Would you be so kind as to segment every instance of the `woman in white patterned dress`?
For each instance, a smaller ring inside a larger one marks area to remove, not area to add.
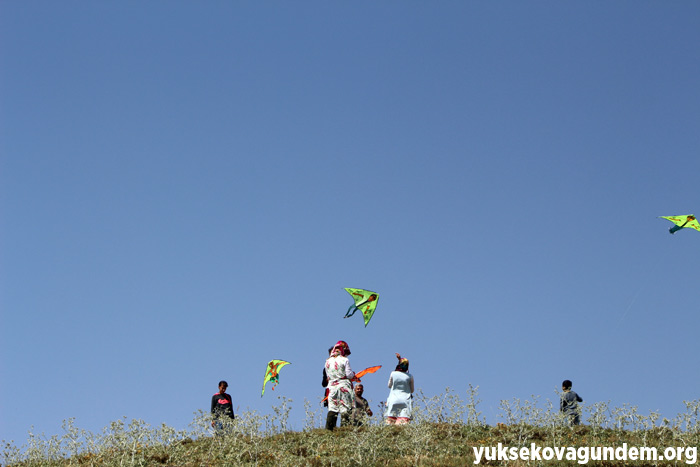
[[[341,426],[345,425],[349,423],[349,416],[354,406],[354,396],[351,379],[355,376],[351,368],[350,363],[347,357],[351,353],[349,347],[345,341],[339,341],[333,348],[330,356],[326,361],[325,366],[325,370],[328,380],[328,387],[329,391],[328,398],[328,412],[326,424],[326,429],[333,430],[336,426],[338,414],[341,413]]]

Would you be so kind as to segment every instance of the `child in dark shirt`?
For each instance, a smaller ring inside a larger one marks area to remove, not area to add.
[[[583,402],[583,399],[575,392],[571,390],[572,386],[572,382],[569,380],[564,380],[562,384],[562,389],[563,393],[560,402],[560,410],[567,418],[569,425],[573,426],[580,424],[580,411],[578,406],[578,402]]]
[[[235,416],[232,405],[232,399],[230,395],[225,392],[229,384],[225,381],[219,381],[219,392],[212,396],[211,407],[212,420],[211,425],[219,432],[223,430],[224,424],[223,420],[226,418],[230,421],[234,420]]]

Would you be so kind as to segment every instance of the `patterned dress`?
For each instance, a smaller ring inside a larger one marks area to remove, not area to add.
[[[325,369],[328,380],[328,387],[329,391],[328,400],[328,410],[331,412],[345,413],[351,411],[354,407],[355,396],[352,387],[351,378],[355,375],[350,366],[349,360],[345,357],[339,355],[330,357],[326,360]]]

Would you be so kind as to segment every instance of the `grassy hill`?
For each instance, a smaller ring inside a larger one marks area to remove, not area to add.
[[[686,402],[687,411],[671,420],[661,419],[658,414],[640,415],[635,407],[610,408],[603,402],[584,408],[584,426],[569,427],[552,404],[542,408],[534,401],[501,401],[504,422],[491,427],[478,418],[476,389],[470,388],[469,401],[465,403],[448,390],[443,394],[429,399],[418,393],[414,422],[405,426],[384,426],[378,416],[361,427],[343,427],[331,432],[320,428],[324,412],[310,410],[310,403],[306,403],[306,427],[301,431],[292,431],[286,426],[292,401],[283,398],[270,416],[244,412],[228,428],[229,434],[212,435],[207,414],[199,413],[190,430],[180,431],[164,426],[153,429],[140,420],[114,422],[98,436],[76,428],[71,419],[64,424],[64,435],[47,438],[31,435],[27,445],[18,447],[5,443],[4,458],[11,465],[44,466],[163,466],[296,465],[327,466],[335,465],[442,466],[474,465],[478,450],[482,465],[568,465],[580,465],[580,460],[586,460],[586,465],[614,466],[621,465],[686,465],[697,460],[697,451],[700,444],[700,401]],[[677,455],[673,461],[634,460],[593,460],[596,449],[624,447],[629,448],[655,448],[659,456],[672,449]],[[497,458],[499,442],[501,457],[509,447],[508,456],[512,456],[521,448],[538,451],[542,457],[528,460]],[[555,454],[555,448],[559,449],[560,461]]]

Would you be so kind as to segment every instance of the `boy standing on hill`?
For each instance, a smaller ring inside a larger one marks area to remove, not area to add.
[[[579,425],[580,423],[580,411],[578,407],[578,402],[583,402],[583,399],[575,392],[571,390],[572,386],[572,382],[569,380],[563,380],[562,387],[563,393],[560,402],[560,410],[567,418],[570,426]]]
[[[225,381],[219,381],[219,392],[212,396],[211,407],[212,420],[211,425],[219,432],[223,430],[224,422],[221,421],[225,417],[231,421],[235,419],[235,416],[232,405],[232,399],[230,395],[225,392],[229,384]]]

